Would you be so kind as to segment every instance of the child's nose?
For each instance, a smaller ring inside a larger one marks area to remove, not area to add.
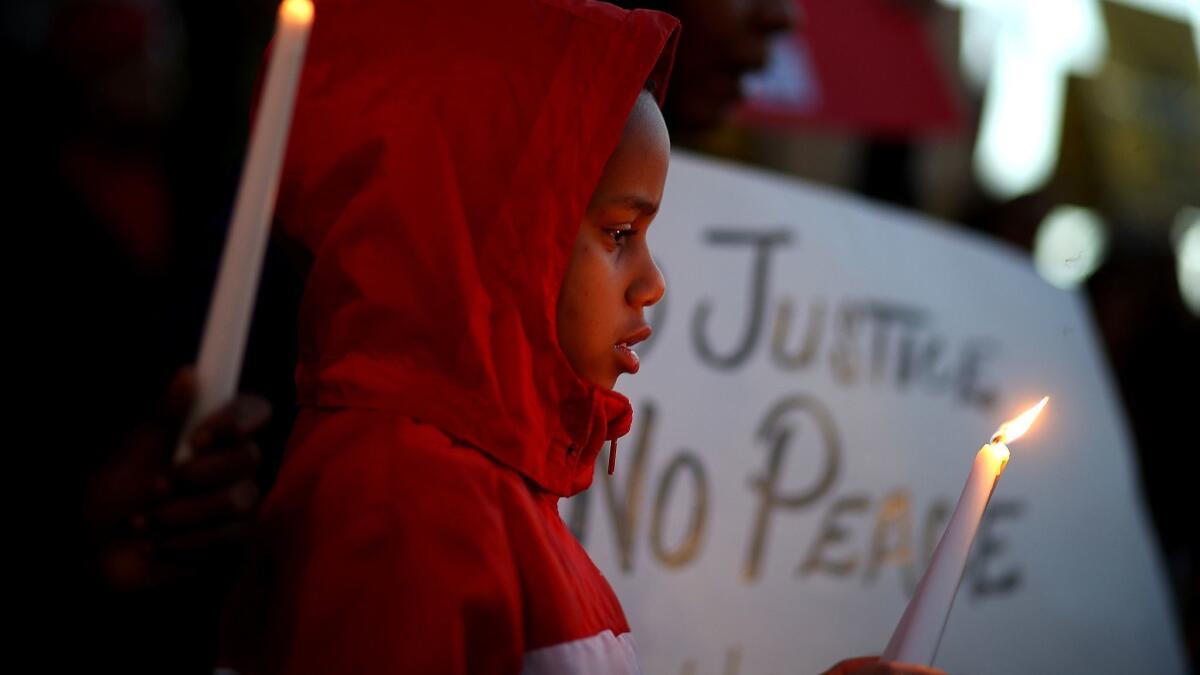
[[[656,263],[650,255],[646,253],[638,274],[627,290],[627,299],[632,306],[639,308],[652,305],[661,299],[665,292],[665,279]]]

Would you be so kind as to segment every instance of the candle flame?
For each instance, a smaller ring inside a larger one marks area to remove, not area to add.
[[[1015,440],[1022,436],[1030,427],[1041,411],[1049,401],[1049,397],[1047,396],[1031,408],[1017,417],[1002,424],[993,436],[991,442],[1004,444]]]
[[[311,0],[285,0],[280,4],[279,14],[281,18],[290,22],[303,24],[311,22],[314,14],[314,8]]]

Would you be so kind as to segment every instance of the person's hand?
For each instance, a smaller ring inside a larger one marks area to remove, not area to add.
[[[98,470],[91,474],[83,503],[84,518],[88,526],[91,562],[102,580],[114,590],[136,590],[203,573],[229,558],[229,554],[238,551],[249,530],[260,497],[254,479],[260,453],[252,437],[270,418],[270,406],[264,398],[244,394],[204,419],[189,436],[193,454],[190,460],[175,466],[173,459],[180,432],[195,398],[195,376],[191,367],[180,369],[168,389],[155,418],[137,427]]]
[[[822,675],[945,675],[944,671],[920,665],[881,661],[879,657],[859,657],[845,660],[837,663]]]

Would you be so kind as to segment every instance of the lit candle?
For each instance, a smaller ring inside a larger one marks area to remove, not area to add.
[[[311,0],[284,0],[279,7],[271,55],[247,151],[234,208],[201,343],[196,372],[196,399],[176,450],[175,462],[183,462],[191,456],[191,449],[186,440],[199,421],[233,398],[239,376],[273,211],[281,168],[306,46],[314,14]]]
[[[1009,450],[1006,444],[1019,438],[1031,425],[1050,398],[1045,396],[1040,402],[1018,417],[1003,424],[978,453],[961,496],[931,559],[928,567],[898,624],[882,656],[883,660],[925,665],[932,664],[967,561],[969,552],[984,512],[995,486],[1009,459]]]

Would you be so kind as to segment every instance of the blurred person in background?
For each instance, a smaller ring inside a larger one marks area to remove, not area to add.
[[[761,70],[766,65],[771,40],[792,30],[798,17],[795,0],[620,0],[614,4],[630,8],[656,9],[676,16],[683,26],[676,61],[676,72],[664,111],[673,140],[685,146],[693,145],[706,133],[720,127],[743,98],[742,79],[744,75]]]
[[[180,466],[172,461],[181,426],[195,396],[194,361],[245,140],[252,76],[270,28],[274,3],[175,3],[158,0],[100,1],[8,2],[3,10],[3,51],[28,111],[12,143],[22,170],[14,197],[35,260],[44,260],[29,316],[29,360],[38,366],[30,399],[45,402],[37,428],[51,431],[32,455],[40,515],[29,533],[35,639],[54,643],[37,650],[39,669],[57,671],[77,664],[96,672],[211,673],[217,614],[290,422],[293,295],[298,284],[273,253],[267,268],[242,389],[248,392],[205,420],[191,437],[196,456]]]
[[[664,113],[679,146],[786,171],[788,162],[758,148],[759,140],[745,136],[746,127],[732,118],[746,96],[744,77],[760,72],[768,65],[773,42],[798,29],[808,31],[803,9],[804,3],[797,0],[617,0],[616,5],[657,9],[679,16],[683,27],[678,58],[678,80],[670,93]],[[855,155],[850,175],[852,188],[868,197],[915,208],[918,202],[916,140],[907,134],[870,132],[837,153]],[[878,0],[881,4],[922,19],[934,11],[934,0]],[[830,145],[830,139],[819,140],[822,146]]]

